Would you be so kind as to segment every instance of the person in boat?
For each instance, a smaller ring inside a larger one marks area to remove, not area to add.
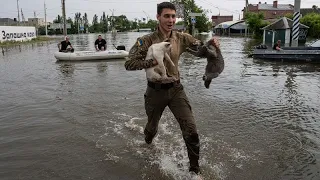
[[[106,49],[107,43],[105,39],[103,39],[101,35],[99,35],[97,40],[95,42],[95,49],[98,51],[105,51]]]
[[[64,41],[63,41],[59,43],[58,44],[59,52],[74,52],[74,50],[69,40],[69,38],[70,37],[66,36]],[[69,46],[71,47],[68,47]]]
[[[281,47],[281,40],[278,40],[276,44],[274,44],[273,49],[274,50],[278,50],[278,51],[282,50]]]
[[[157,5],[157,14],[158,26],[156,31],[138,38],[137,40],[129,51],[128,59],[125,61],[124,65],[126,70],[142,70],[157,65],[157,59],[145,59],[149,47],[153,44],[165,41],[170,42],[172,49],[170,56],[175,65],[175,67],[170,66],[169,63],[165,64],[168,77],[173,77],[177,80],[173,82],[156,82],[148,81],[146,90],[144,96],[145,111],[148,119],[144,129],[144,139],[147,144],[151,144],[157,132],[159,121],[165,108],[168,106],[180,125],[183,138],[185,142],[189,159],[189,171],[194,174],[200,173],[199,161],[200,143],[195,121],[189,100],[180,81],[180,74],[178,66],[178,63],[180,56],[183,52],[187,52],[188,48],[201,47],[205,44],[188,33],[182,33],[173,30],[176,20],[176,10],[175,5],[169,2],[163,2]],[[218,40],[213,36],[213,43],[215,47],[220,48]]]

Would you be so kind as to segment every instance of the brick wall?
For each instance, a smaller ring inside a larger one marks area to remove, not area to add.
[[[257,13],[262,12],[264,14],[264,18],[267,19],[273,19],[278,17],[282,17],[287,14],[289,13],[293,14],[294,12],[293,8],[292,10],[264,10],[258,9],[258,5],[254,5],[250,4],[249,6],[248,4],[248,12],[252,12]],[[245,7],[243,10],[243,17],[245,17]]]
[[[233,21],[233,16],[213,16],[211,17],[213,26],[215,26],[223,22],[232,21]]]

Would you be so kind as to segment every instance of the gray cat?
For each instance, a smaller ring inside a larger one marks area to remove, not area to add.
[[[194,50],[194,48],[190,49],[190,48],[187,49],[190,53],[198,57],[206,57],[207,59],[207,63],[204,76],[203,77],[205,87],[208,89],[213,78],[214,78],[218,77],[220,73],[224,70],[224,60],[220,49],[214,46],[213,39],[211,39],[204,45],[199,47],[197,50]]]

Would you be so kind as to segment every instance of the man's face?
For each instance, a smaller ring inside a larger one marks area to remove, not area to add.
[[[66,41],[69,41],[69,37],[66,37]]]
[[[168,8],[164,8],[166,9],[163,9],[161,14],[156,16],[158,17],[157,18],[159,22],[160,27],[167,32],[170,32],[173,28],[174,25],[176,21],[176,11]]]
[[[98,39],[101,40],[103,38],[100,36],[98,36]]]

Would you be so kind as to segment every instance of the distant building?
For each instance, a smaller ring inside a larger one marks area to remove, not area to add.
[[[16,25],[25,26],[34,26],[36,27],[45,26],[45,22],[43,18],[28,18],[28,20],[27,21],[23,21],[23,20],[19,22],[18,23],[17,18],[0,18],[0,25],[3,26],[18,26]],[[49,25],[48,21],[47,24]]]
[[[28,18],[28,24],[32,26],[45,26],[45,23],[44,18]]]
[[[213,27],[221,23],[229,21],[233,21],[233,15],[229,16],[223,16],[217,15],[219,16],[213,16],[211,17],[212,21],[212,23]]]
[[[64,28],[64,24],[62,23],[48,23],[48,29],[57,30],[58,29],[62,30]],[[66,27],[67,29],[71,29],[71,24],[70,23],[66,23]]]
[[[139,27],[138,32],[152,32],[152,29],[150,28],[140,28]]]
[[[292,42],[292,34],[293,20],[290,19],[285,17],[282,17],[275,22],[266,26],[262,28],[264,32],[263,35],[263,44],[270,45],[271,48],[274,44],[276,42],[281,39],[281,46],[288,47],[290,47]],[[305,44],[308,31],[309,27],[305,25],[300,23],[299,26],[299,34],[298,43],[302,45],[304,45]]]
[[[300,10],[300,14],[303,16],[310,13],[315,13],[320,14],[320,8],[301,8]]]
[[[247,11],[250,12],[256,13],[260,13],[260,12],[264,14],[264,18],[267,19],[276,19],[279,17],[283,17],[287,14],[293,14],[294,12],[294,6],[290,4],[278,4],[278,1],[276,0],[272,2],[274,3],[272,4],[263,3],[259,2],[258,4],[249,4],[248,7]],[[243,16],[245,19],[246,8],[245,6],[243,10]]]
[[[231,21],[223,22],[217,25],[213,28],[213,33],[217,34],[215,35],[226,36],[234,36],[232,35],[238,36],[236,35],[245,36],[247,33],[248,35],[248,29],[247,25],[244,20],[237,20],[235,21]]]
[[[16,19],[6,18],[0,18],[0,25],[5,26],[16,25],[17,24]]]

